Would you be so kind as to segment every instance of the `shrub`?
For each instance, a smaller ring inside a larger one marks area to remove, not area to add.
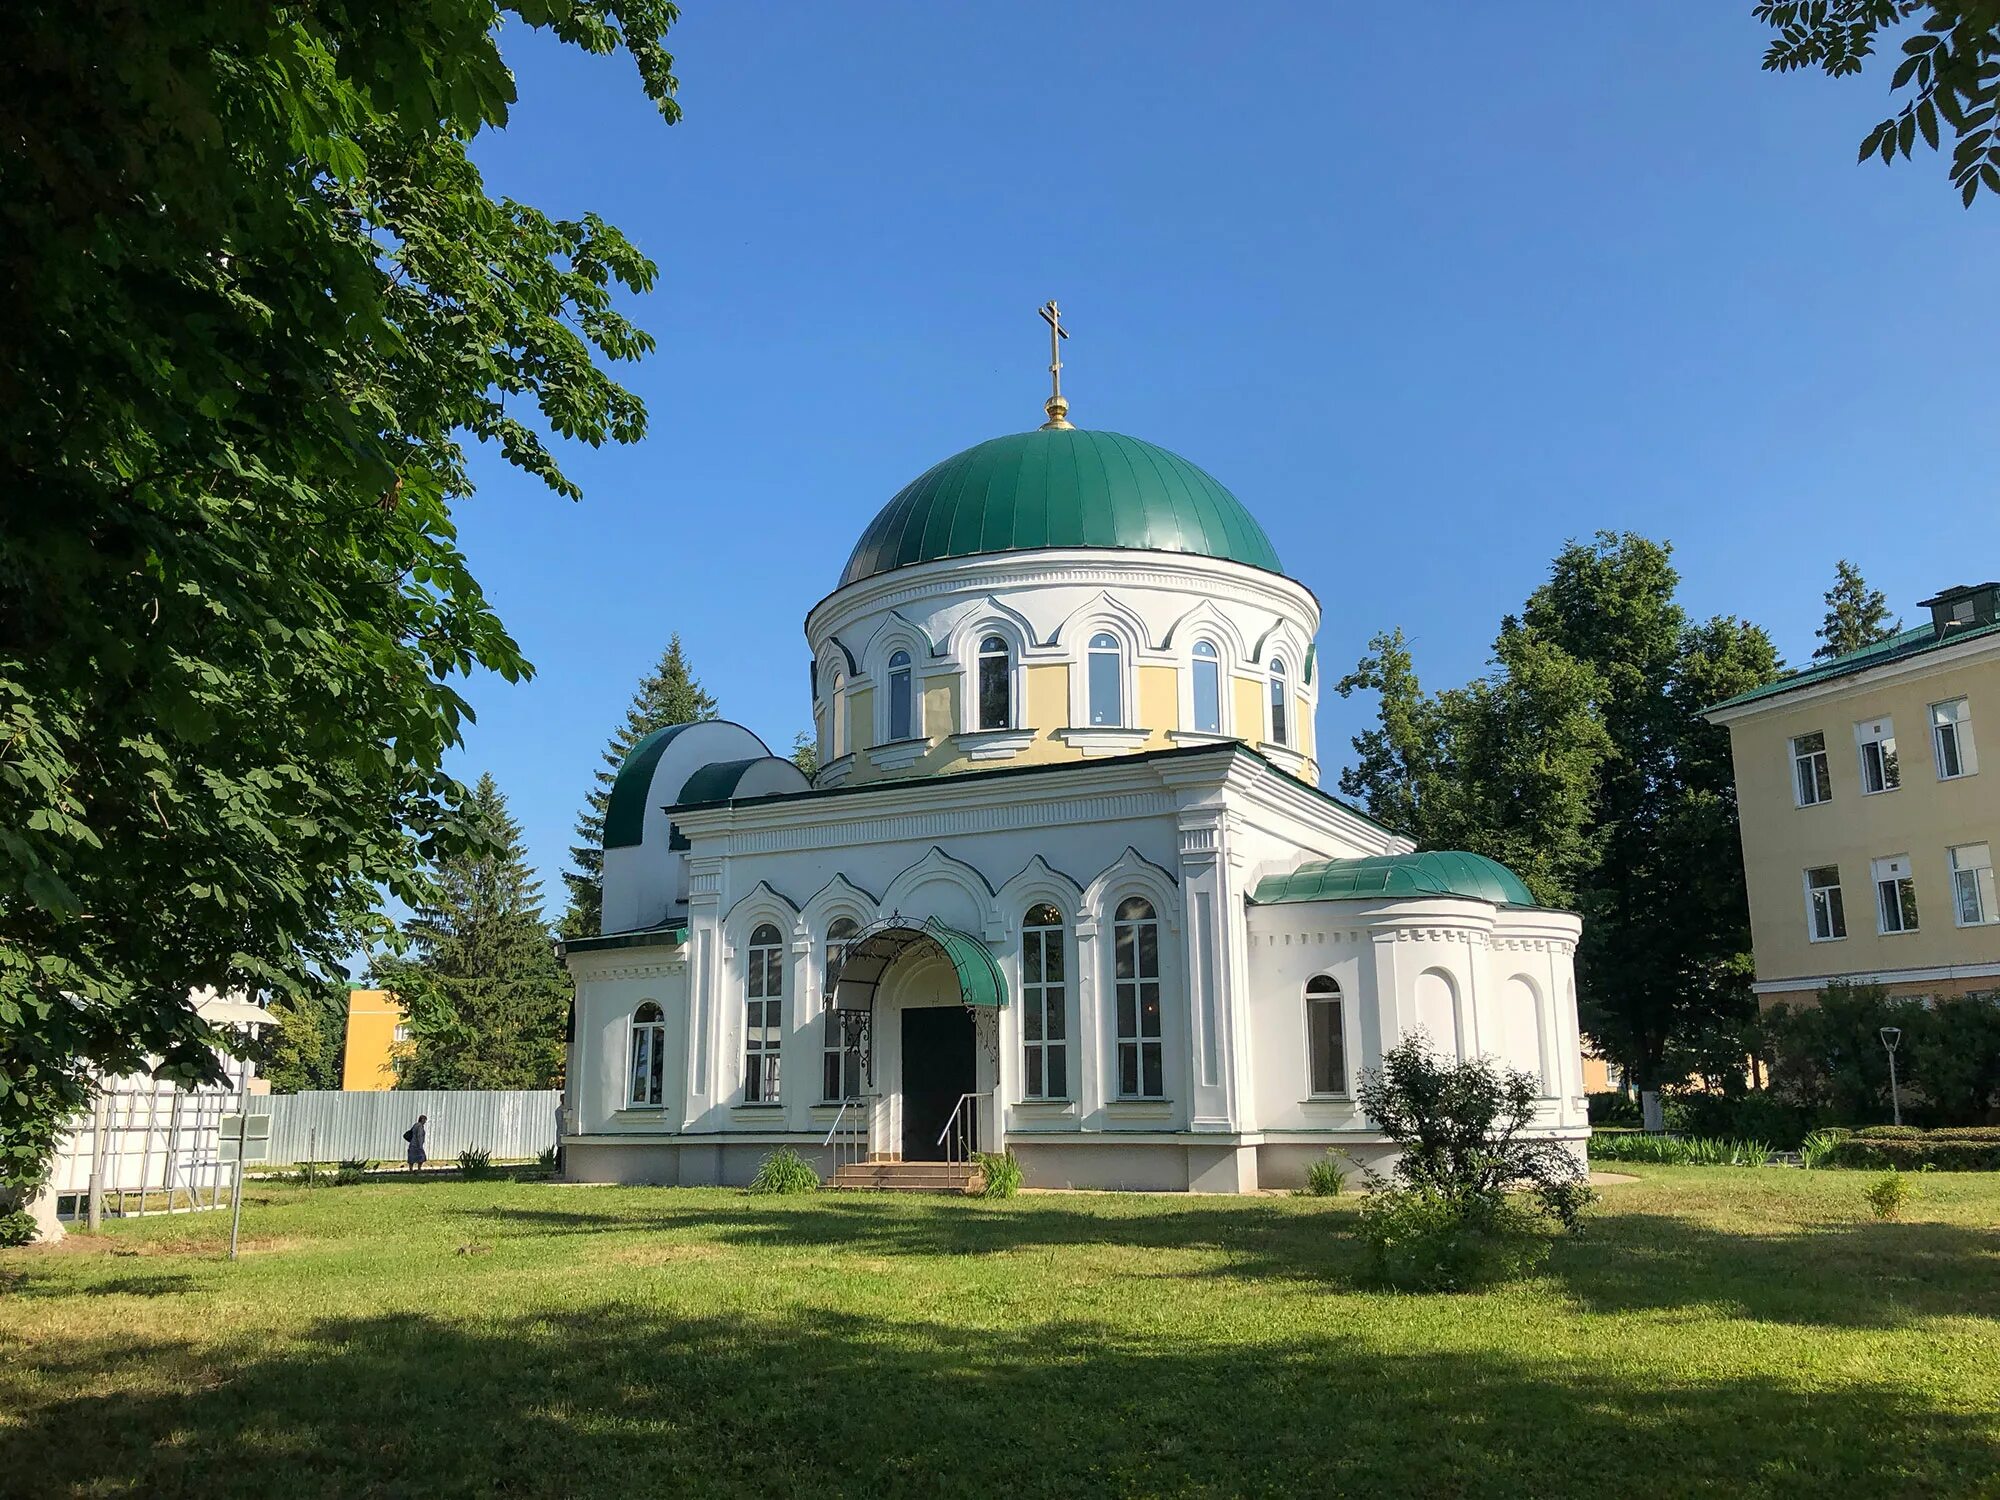
[[[1766,1090],[1729,1093],[1685,1089],[1674,1091],[1664,1105],[1666,1129],[1677,1135],[1764,1141],[1785,1149],[1795,1148],[1815,1122],[1810,1111]]]
[[[482,1179],[492,1175],[493,1169],[490,1150],[468,1147],[461,1151],[458,1156],[458,1163],[463,1177],[473,1180]]]
[[[1370,1273],[1382,1284],[1409,1290],[1456,1290],[1519,1274],[1539,1258],[1546,1221],[1576,1233],[1592,1196],[1580,1164],[1558,1144],[1528,1134],[1541,1088],[1538,1079],[1519,1071],[1499,1071],[1489,1060],[1456,1061],[1434,1055],[1421,1037],[1412,1037],[1385,1054],[1381,1067],[1366,1074],[1356,1097],[1370,1121],[1401,1149],[1391,1180],[1365,1169],[1372,1193],[1363,1213]]]
[[[1913,1138],[1865,1138],[1859,1134],[1839,1141],[1828,1155],[1826,1165],[1851,1168],[1892,1168],[1907,1171],[1928,1167],[1944,1171],[2000,1171],[2000,1139],[1959,1139],[1965,1132],[1940,1132]]]
[[[1839,1129],[1824,1129],[1810,1133],[1800,1144],[1801,1164],[1808,1169],[1816,1169],[1830,1164],[1830,1160],[1841,1141],[1848,1138],[1849,1132]]]
[[[1588,1117],[1593,1127],[1614,1125],[1638,1127],[1643,1123],[1641,1110],[1637,1101],[1624,1093],[1616,1091],[1604,1091],[1587,1094]]]
[[[333,1176],[334,1185],[355,1185],[365,1180],[370,1165],[366,1160],[348,1159],[340,1162]]]
[[[1885,1221],[1897,1219],[1908,1202],[1916,1196],[1916,1188],[1907,1177],[1892,1168],[1889,1172],[1878,1178],[1866,1189],[1864,1197],[1876,1219]]]
[[[1022,1179],[1021,1169],[1012,1152],[1008,1150],[1000,1153],[976,1152],[974,1160],[984,1176],[984,1184],[980,1196],[999,1199],[1011,1198],[1019,1191]]]
[[[555,1146],[542,1148],[537,1157],[537,1164],[540,1169],[546,1172],[553,1173],[558,1167],[558,1151]]]
[[[811,1163],[793,1147],[781,1147],[764,1158],[748,1189],[751,1193],[785,1195],[814,1191],[820,1187],[820,1178]]]
[[[1432,1190],[1387,1188],[1373,1192],[1363,1205],[1359,1227],[1372,1280],[1401,1291],[1452,1292],[1472,1290],[1518,1277],[1534,1269],[1548,1252],[1543,1220],[1513,1204],[1449,1199]]]
[[[1925,1133],[1913,1126],[1903,1125],[1865,1127],[1854,1132],[1857,1136],[1867,1139],[1917,1139]]]
[[[1343,1190],[1345,1178],[1341,1163],[1331,1149],[1325,1156],[1317,1160],[1308,1168],[1304,1185],[1299,1191],[1301,1196],[1338,1196]]]
[[[38,1239],[39,1227],[33,1215],[23,1208],[0,1213],[0,1247],[12,1247],[30,1245]]]
[[[1772,1152],[1765,1142],[1698,1137],[1626,1134],[1592,1135],[1587,1148],[1590,1158],[1597,1160],[1691,1166],[1756,1166],[1764,1164]]]
[[[296,1163],[296,1169],[287,1180],[304,1187],[316,1187],[321,1185],[326,1173],[319,1163],[309,1161]]]

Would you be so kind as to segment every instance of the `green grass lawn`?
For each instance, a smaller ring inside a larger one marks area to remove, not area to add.
[[[830,1193],[775,1201],[722,1190],[571,1188],[527,1181],[381,1183],[316,1190],[253,1184],[244,1213],[245,1258],[228,1265],[224,1214],[130,1222],[58,1249],[0,1252],[0,1493],[302,1497],[359,1494],[699,1495],[1419,1494],[1424,1495],[2000,1495],[2000,1176],[1928,1175],[1905,1223],[1868,1221],[1858,1172],[1641,1168],[1642,1181],[1608,1188],[1585,1239],[1559,1244],[1539,1279],[1483,1296],[1397,1296],[1356,1289],[1355,1201],[1032,1194],[1006,1203]]]

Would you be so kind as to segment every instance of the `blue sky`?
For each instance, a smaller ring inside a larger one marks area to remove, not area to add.
[[[1211,470],[1245,502],[1325,608],[1320,660],[1341,670],[1379,628],[1403,626],[1427,683],[1456,683],[1481,670],[1501,613],[1518,606],[1566,538],[1627,527],[1673,542],[1690,608],[1760,621],[1793,663],[1807,656],[1836,557],[1851,556],[1906,614],[1936,586],[2000,574],[1993,541],[1995,208],[1961,209],[1937,158],[1857,167],[1858,139],[1887,108],[1887,80],[1765,75],[1749,2],[1499,6],[688,4],[674,36],[685,121],[660,125],[624,62],[570,54],[517,28],[503,42],[522,94],[511,125],[477,150],[491,189],[560,214],[603,213],[660,264],[659,286],[632,306],[661,349],[624,375],[651,407],[651,436],[636,448],[565,453],[587,497],[573,506],[483,455],[461,530],[478,575],[540,672],[527,686],[479,680],[460,775],[494,772],[524,826],[555,911],[574,816],[637,679],[678,629],[706,688],[782,754],[809,720],[802,622],[879,506],[914,474],[976,440],[1039,423],[1047,354],[1037,304],[1057,296],[1074,333],[1064,352],[1073,420],[1156,440]],[[1370,704],[1327,696],[1318,726],[1330,783]]]

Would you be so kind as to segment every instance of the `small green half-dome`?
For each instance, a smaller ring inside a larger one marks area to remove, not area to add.
[[[1501,863],[1479,854],[1461,851],[1426,851],[1309,862],[1286,874],[1266,877],[1257,884],[1251,900],[1261,905],[1319,900],[1441,896],[1469,897],[1504,906],[1534,907],[1539,904],[1521,878]]]
[[[1218,558],[1282,574],[1280,561],[1263,529],[1226,487],[1198,466],[1158,446],[1118,433],[1073,429],[1041,429],[990,439],[938,463],[898,492],[866,528],[842,573],[841,587],[909,565],[953,557],[1054,548],[1096,548],[1164,551]]]

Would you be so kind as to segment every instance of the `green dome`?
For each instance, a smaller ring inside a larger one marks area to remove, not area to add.
[[[908,484],[879,513],[861,536],[842,574],[841,587],[909,565],[946,558],[1049,548],[1103,548],[1175,552],[1229,560],[1281,574],[1281,563],[1263,530],[1231,492],[1199,467],[1155,445],[1120,434],[1072,429],[1041,429],[990,439],[943,461]]]
[[[1503,906],[1533,907],[1538,904],[1521,878],[1502,864],[1487,857],[1463,851],[1424,851],[1401,854],[1360,857],[1310,862],[1286,874],[1267,877],[1257,884],[1251,900],[1263,904],[1335,899],[1360,899],[1433,895],[1471,897]]]

